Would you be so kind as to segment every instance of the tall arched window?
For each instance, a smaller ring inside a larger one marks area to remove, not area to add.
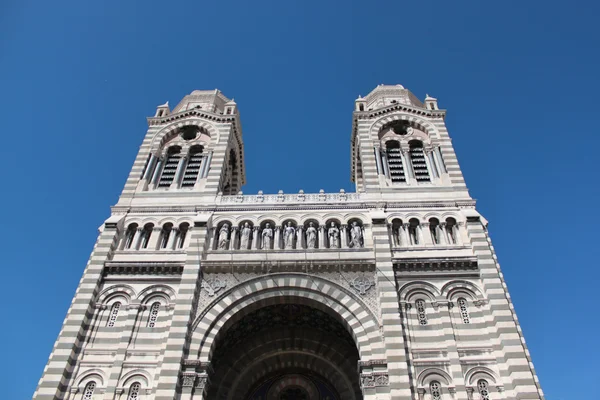
[[[140,393],[141,387],[140,383],[137,382],[132,384],[129,391],[127,400],[139,400],[140,398]]]
[[[159,302],[154,302],[156,303],[153,303],[150,309],[150,312],[147,324],[147,327],[154,328],[158,319],[159,314],[160,304]]]
[[[468,324],[470,323],[470,318],[468,310],[468,305],[467,300],[463,298],[459,298],[458,301],[459,308],[461,316],[463,323]]]
[[[125,236],[125,243],[123,248],[125,249],[129,249],[132,247],[134,238],[137,231],[138,225],[134,223],[128,226]]]
[[[182,223],[179,228],[179,232],[178,239],[177,248],[181,249],[182,248],[184,247],[185,242],[189,228],[189,224],[187,223]]]
[[[438,230],[440,224],[438,219],[436,218],[431,218],[429,221],[429,229],[433,244],[440,244],[440,238]]]
[[[416,245],[419,244],[419,234],[418,230],[420,225],[418,220],[414,218],[410,219],[408,228],[409,238],[412,245]]]
[[[418,319],[420,325],[427,325],[427,319],[425,307],[425,301],[421,299],[417,300],[416,300],[415,304],[417,312]]]
[[[188,159],[183,177],[182,187],[194,187],[201,167],[203,157],[202,153],[203,149],[201,145],[197,145],[190,148]]]
[[[455,219],[451,217],[450,217],[446,219],[446,233],[450,244],[457,244],[456,230],[456,226],[457,224]]]
[[[93,398],[94,393],[96,385],[96,381],[90,381],[84,388],[82,400],[92,400]]]
[[[173,146],[168,149],[162,173],[157,187],[168,188],[174,180],[176,174],[181,156],[180,152],[181,148],[178,146]]]
[[[114,327],[117,320],[118,314],[121,307],[121,303],[119,302],[115,302],[112,306],[110,311],[109,318],[107,322],[107,327]]]
[[[480,397],[481,400],[490,400],[488,384],[488,382],[482,379],[478,381],[478,390]]]
[[[430,386],[431,400],[442,400],[441,391],[441,386],[439,382],[437,381],[431,381]]]
[[[417,182],[430,182],[430,178],[425,157],[422,141],[414,140],[409,143],[410,150],[409,150],[412,167],[416,178]]]
[[[386,144],[386,149],[387,159],[391,181],[394,183],[406,183],[406,178],[404,168],[402,161],[400,143],[397,141],[388,141]]]
[[[162,249],[166,249],[169,243],[170,238],[173,233],[173,224],[169,223],[168,223],[163,226],[163,228],[161,232],[161,237],[160,248]]]
[[[149,241],[153,231],[154,225],[150,223],[145,225],[142,234],[140,247],[141,249],[145,249],[148,247]]]

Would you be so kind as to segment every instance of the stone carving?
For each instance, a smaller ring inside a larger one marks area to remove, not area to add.
[[[248,249],[249,247],[251,234],[252,230],[248,222],[245,222],[242,228],[241,227],[240,240],[240,249]]]
[[[271,244],[273,237],[273,229],[271,228],[269,223],[266,223],[265,227],[262,232],[262,249],[266,250],[271,248]]]
[[[313,249],[316,247],[317,235],[317,230],[314,226],[314,222],[310,222],[308,227],[306,230],[306,240],[307,248],[309,249]]]
[[[363,276],[360,276],[350,281],[350,285],[361,295],[365,295],[368,290],[374,285],[374,282]]]
[[[197,391],[202,391],[206,388],[208,381],[208,377],[206,376],[198,376],[195,387]]]
[[[292,225],[292,223],[288,221],[286,226],[284,228],[284,239],[285,249],[293,249],[294,247],[294,239],[296,230]]]
[[[226,287],[226,282],[219,279],[220,278],[212,277],[214,278],[210,278],[207,280],[202,282],[202,287],[206,289],[208,293],[208,295],[212,297],[213,296],[222,288]]]
[[[335,222],[331,222],[331,226],[328,230],[329,243],[329,247],[333,249],[337,249],[340,248],[340,233],[339,229],[336,225]]]
[[[196,374],[194,373],[183,373],[181,377],[181,382],[183,387],[193,387],[196,376]]]
[[[221,228],[219,232],[218,243],[218,249],[223,250],[227,249],[228,242],[229,242],[228,238],[229,232],[229,224],[225,223]]]
[[[389,376],[387,372],[378,372],[380,373],[365,374],[361,374],[361,388],[370,388],[382,386],[389,386]]]
[[[352,224],[350,234],[351,238],[350,247],[357,248],[362,248],[363,246],[363,238],[362,229],[355,220]]]

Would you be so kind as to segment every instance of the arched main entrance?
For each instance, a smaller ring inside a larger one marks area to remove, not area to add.
[[[209,375],[210,385],[207,392],[207,399],[282,400],[328,400],[362,399],[357,368],[359,356],[353,339],[343,325],[334,316],[317,308],[289,301],[282,304],[270,305],[251,310],[243,310],[224,326],[224,330],[215,341],[211,363],[213,372]]]

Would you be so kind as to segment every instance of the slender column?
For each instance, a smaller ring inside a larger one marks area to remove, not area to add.
[[[281,245],[280,241],[281,237],[281,226],[275,226],[274,231],[274,241],[273,248],[274,250],[281,249]]]
[[[376,146],[374,149],[376,159],[377,169],[378,174],[382,174],[383,172],[383,170],[382,161],[380,148]]]
[[[206,159],[204,163],[205,165],[203,169],[202,178],[206,178],[208,174],[210,167],[211,162],[212,160],[212,156],[213,152],[211,150],[208,154]]]
[[[415,179],[414,173],[412,167],[412,163],[410,157],[409,151],[404,149],[401,149],[401,158],[402,156],[403,165],[406,177],[408,182],[414,183]]]
[[[325,225],[320,225],[319,228],[318,246],[321,250],[322,249],[326,248],[325,241]]]
[[[259,248],[259,236],[260,230],[259,226],[254,226],[253,229],[252,234],[251,249],[256,250]]]
[[[447,171],[442,155],[441,150],[442,149],[438,146],[434,148],[434,152],[437,157],[438,161],[438,165],[440,166],[440,172],[443,173],[447,173]]]
[[[162,231],[161,227],[154,227],[151,232],[147,247],[148,250],[156,250],[157,248],[162,235],[161,236],[161,231]]]
[[[143,234],[144,229],[142,228],[144,227],[138,227],[135,234],[131,244],[130,249],[134,249],[135,250],[139,249],[139,248]]]
[[[470,387],[468,388],[466,388],[467,394],[467,399],[469,400],[473,400],[473,395],[474,389]]]
[[[433,152],[433,150],[428,150],[427,153],[427,155],[432,172],[433,171],[435,178],[440,178],[440,175],[439,170],[436,164],[435,159]]]
[[[418,394],[418,400],[424,400],[425,398],[425,393],[426,393],[425,389],[421,388],[420,388],[417,390]]]
[[[166,248],[166,249],[171,250],[172,250],[175,248],[175,244],[177,236],[178,231],[177,229],[173,227],[170,231],[170,233]]]
[[[187,159],[187,157],[181,157],[178,163],[178,165],[173,181],[170,186],[171,189],[175,189],[179,188],[180,182],[181,177],[183,173]]]
[[[154,169],[155,164],[157,160],[157,156],[155,154],[151,153],[150,155],[150,159],[147,166],[143,176],[142,179],[147,181],[152,177]]]
[[[384,175],[388,178],[390,178],[390,175],[388,163],[387,156],[385,152],[381,153],[383,168]]]
[[[340,231],[341,239],[341,248],[348,248],[348,240],[347,229],[347,225],[341,225]]]
[[[429,245],[429,246],[433,244],[433,239],[431,235],[431,233],[429,229],[429,224],[428,222],[424,222],[419,226],[418,230],[420,234],[419,242],[426,246]]]
[[[425,149],[423,149],[423,153],[426,167],[427,168],[430,179],[430,183],[431,181],[432,183],[435,178],[435,174],[433,173],[433,169],[430,162],[429,155]]]
[[[207,168],[208,160],[208,153],[202,156],[202,158],[200,170],[198,174],[198,178],[196,183],[198,183],[200,179],[204,178],[205,170]]]
[[[212,227],[211,229],[210,227],[210,237],[209,242],[210,240],[210,250],[214,250],[216,247],[216,227]]]
[[[237,247],[238,228],[239,227],[235,226],[231,228],[230,238],[229,245],[229,250],[235,250]]]
[[[161,172],[164,164],[164,160],[162,159],[158,159],[157,165],[154,171],[154,173],[151,180],[150,185],[156,186],[160,177]]]
[[[443,222],[437,227],[436,227],[440,245],[446,245],[448,244],[447,239],[445,233],[445,223]]]
[[[462,245],[469,242],[470,241],[468,235],[465,224],[464,222],[457,222],[457,225],[455,225],[454,229],[456,241],[457,246],[458,245]]]
[[[296,249],[301,249],[306,248],[305,244],[304,243],[304,237],[303,226],[299,225],[297,228],[296,236],[297,238],[296,245]]]
[[[76,395],[79,391],[78,387],[71,387],[67,393],[65,400],[74,400]]]

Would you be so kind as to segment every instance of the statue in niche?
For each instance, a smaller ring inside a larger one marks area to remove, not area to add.
[[[339,229],[336,225],[335,222],[331,222],[331,226],[328,230],[329,243],[329,247],[333,249],[337,249],[340,248],[340,237],[339,233],[340,233]]]
[[[350,247],[357,248],[361,248],[362,246],[363,238],[362,229],[355,220],[352,224],[351,230],[350,232],[351,236],[351,240]]]
[[[228,239],[229,231],[229,226],[227,223],[223,224],[219,232],[218,243],[218,249],[223,250],[227,249],[227,245],[229,241]]]
[[[241,230],[240,235],[240,249],[248,249],[250,241],[250,238],[252,230],[248,222],[245,222]]]
[[[295,234],[296,230],[292,225],[291,221],[288,221],[286,226],[284,228],[284,241],[285,249],[293,249],[294,239]]]
[[[264,228],[262,232],[262,246],[261,248],[266,250],[271,248],[271,244],[273,236],[273,229],[270,227],[270,223],[266,223]]]
[[[307,248],[309,249],[313,249],[316,247],[317,235],[317,230],[314,226],[314,222],[310,222],[308,227],[306,230],[306,240]]]

